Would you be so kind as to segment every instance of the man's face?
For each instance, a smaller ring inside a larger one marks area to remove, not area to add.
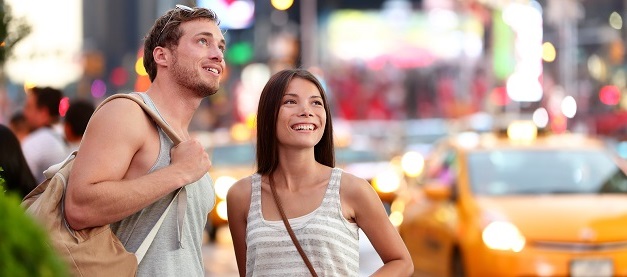
[[[182,30],[183,34],[179,41],[178,47],[173,51],[174,55],[173,62],[171,66],[172,74],[178,84],[191,90],[201,97],[205,97],[213,94],[217,92],[219,88],[220,82],[226,66],[224,59],[224,52],[226,43],[221,31],[214,21],[202,19],[182,23],[179,27]]]
[[[24,106],[23,112],[27,122],[31,128],[37,128],[41,127],[45,124],[45,120],[44,115],[45,117],[46,112],[45,108],[41,108],[37,106],[37,99],[36,95],[32,93],[28,93],[26,99]]]

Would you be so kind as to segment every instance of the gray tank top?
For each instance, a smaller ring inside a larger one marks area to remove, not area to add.
[[[338,168],[333,168],[326,192],[320,206],[309,214],[301,217],[288,219],[292,229],[308,258],[319,276],[359,276],[359,228],[356,223],[352,223],[345,219],[342,213],[340,197],[340,190],[342,170]],[[261,204],[261,175],[255,172],[252,176],[251,201],[247,217],[246,238],[246,277],[265,276],[282,276],[286,277],[311,276],[282,222],[264,220]]]
[[[181,245],[178,244],[178,236],[177,213],[178,199],[175,199],[172,207],[166,216],[155,238],[139,266],[137,276],[205,276],[202,254],[202,237],[208,214],[214,206],[215,198],[213,182],[207,173],[199,180],[186,186],[188,202],[185,215],[183,227]],[[132,215],[118,222],[111,224],[111,228],[125,246],[126,250],[130,252],[135,252],[167,207],[174,196],[174,191],[161,199]],[[149,172],[157,170],[170,164],[170,150],[173,146],[173,143],[162,129],[157,126],[160,142],[160,148],[158,158]],[[141,96],[146,104],[162,118],[149,96],[144,93],[135,93]]]

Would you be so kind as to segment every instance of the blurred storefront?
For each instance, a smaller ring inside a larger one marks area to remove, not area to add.
[[[57,32],[42,45],[62,45],[70,60],[56,63],[69,69],[36,73],[45,67],[30,63],[26,66],[9,65],[7,73],[22,68],[32,68],[33,84],[62,86],[70,96],[89,98],[96,102],[109,94],[146,89],[149,84],[141,65],[142,38],[157,16],[178,3],[214,8],[218,11],[228,43],[227,60],[227,76],[220,92],[203,103],[191,128],[208,131],[241,123],[252,124],[257,100],[262,86],[272,73],[286,67],[307,67],[321,77],[331,97],[333,113],[343,120],[403,120],[427,118],[457,118],[478,113],[540,115],[553,130],[579,130],[613,132],[622,128],[622,120],[605,120],[623,114],[627,103],[623,97],[626,87],[623,19],[627,9],[626,1],[604,0],[558,0],[518,1],[492,0],[388,0],[384,1],[332,0],[273,0],[263,1],[239,0],[79,1],[57,13],[35,13],[31,11],[61,7],[60,1],[50,1],[49,8],[31,0],[14,3],[17,12],[27,10],[44,22],[51,22],[61,14],[69,20],[77,13],[77,31]],[[11,100],[18,104],[26,79],[9,75]],[[62,72],[72,77],[62,84],[44,81],[45,76],[61,82],[54,74]],[[27,55],[35,42],[24,42],[22,56],[36,62],[40,57]],[[599,126],[598,121],[618,123],[610,126]],[[74,33],[83,34],[71,39],[66,37]],[[70,41],[77,41],[77,46],[67,46]]]

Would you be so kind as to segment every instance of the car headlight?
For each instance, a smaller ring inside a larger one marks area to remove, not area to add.
[[[525,239],[517,227],[510,222],[500,221],[495,221],[487,225],[482,233],[482,238],[484,243],[488,248],[498,250],[510,250],[515,252],[519,252],[525,247]]]
[[[410,177],[417,177],[423,172],[424,168],[424,157],[418,152],[411,151],[406,153],[402,156],[401,163],[402,168],[406,175]]]
[[[376,175],[372,180],[374,188],[378,191],[384,193],[390,193],[395,191],[399,189],[401,180],[397,173],[393,169],[389,169],[382,172]]]
[[[217,216],[223,220],[227,221],[228,219],[227,209],[227,205],[226,201],[221,201],[216,205],[215,209],[216,209]]]
[[[234,178],[230,176],[221,176],[216,179],[215,184],[215,190],[216,196],[220,199],[226,199],[226,196],[230,188],[237,180]]]

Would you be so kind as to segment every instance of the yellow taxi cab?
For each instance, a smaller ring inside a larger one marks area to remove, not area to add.
[[[208,217],[207,229],[211,240],[215,239],[217,229],[228,224],[226,201],[226,195],[231,186],[238,180],[251,175],[256,171],[255,162],[255,148],[253,142],[239,142],[219,145],[217,145],[206,149],[210,157],[212,164],[209,171],[209,175],[213,178],[216,197],[216,204],[214,208],[210,213]]]
[[[437,142],[425,161],[425,167],[420,184],[410,193],[404,195],[403,220],[399,227],[399,232],[411,254],[417,274],[432,276],[627,276],[627,179],[625,162],[600,139],[578,134],[555,134],[539,135],[535,127],[519,122],[508,129],[507,134],[485,133],[463,133],[450,136]]]

